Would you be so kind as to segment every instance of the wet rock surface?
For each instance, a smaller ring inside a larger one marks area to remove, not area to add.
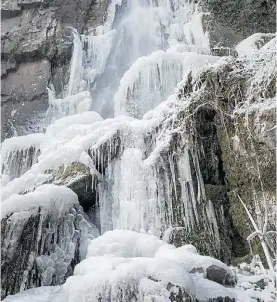
[[[60,167],[55,176],[55,179],[51,181],[53,184],[60,185],[65,185],[73,191],[78,195],[78,199],[80,204],[87,213],[91,208],[95,207],[97,201],[96,196],[95,187],[93,187],[92,176],[88,167],[83,164],[79,163],[73,163],[64,169],[64,167]]]

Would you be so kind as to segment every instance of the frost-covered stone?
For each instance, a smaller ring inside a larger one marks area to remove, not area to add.
[[[135,258],[99,257],[92,257],[87,259],[76,268],[74,276],[68,279],[64,286],[65,296],[77,302],[80,297],[88,300],[95,301],[98,299],[104,299],[114,301],[128,301],[132,300],[141,302],[150,300],[155,301],[181,301],[190,302],[195,301],[195,289],[192,279],[183,267],[172,261],[165,262],[157,259],[145,258]]]

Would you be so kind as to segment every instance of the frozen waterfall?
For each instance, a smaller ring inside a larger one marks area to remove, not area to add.
[[[2,146],[2,216],[8,234],[4,246],[4,259],[9,263],[16,260],[16,241],[22,241],[27,227],[33,230],[34,243],[29,239],[31,252],[25,254],[26,262],[14,284],[5,285],[5,294],[34,287],[45,286],[40,289],[32,289],[18,295],[8,297],[4,301],[22,301],[36,299],[45,302],[56,301],[113,302],[148,301],[167,302],[182,296],[185,302],[200,299],[196,290],[199,285],[220,292],[225,288],[221,285],[215,286],[211,282],[189,274],[196,267],[205,271],[212,265],[217,265],[228,272],[231,286],[235,282],[233,274],[223,263],[210,257],[200,256],[192,245],[176,248],[160,239],[168,240],[174,231],[182,231],[187,241],[192,241],[194,234],[209,236],[205,248],[217,256],[221,253],[219,224],[224,225],[224,215],[216,215],[212,202],[206,196],[191,124],[186,117],[177,115],[181,107],[184,113],[191,100],[180,101],[178,97],[179,82],[187,80],[188,76],[197,77],[202,68],[217,62],[219,58],[210,54],[208,33],[203,30],[202,23],[203,14],[197,11],[197,6],[188,0],[111,0],[104,23],[82,35],[73,29],[74,38],[69,81],[61,94],[57,96],[50,90],[46,132],[6,140]],[[80,170],[76,171],[76,181],[88,172],[94,192],[91,209],[94,213],[85,213],[78,204],[78,196],[66,184],[58,186],[56,181],[67,177],[76,164]],[[92,218],[98,216],[100,221],[98,231]],[[229,289],[230,296],[236,298],[238,293]],[[64,284],[61,288],[47,286]],[[8,268],[4,273],[10,278]]]

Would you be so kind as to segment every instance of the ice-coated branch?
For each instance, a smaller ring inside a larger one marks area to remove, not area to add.
[[[238,193],[234,191],[245,210],[255,230],[255,232],[254,232],[247,237],[247,239],[250,245],[250,241],[256,236],[258,236],[260,240],[267,262],[269,269],[269,274],[271,279],[275,286],[276,286],[276,275],[274,271],[273,261],[272,260],[265,238],[268,234],[269,233],[276,233],[275,231],[271,231],[267,232],[263,226],[263,232],[259,229],[253,217],[244,202],[241,198]]]

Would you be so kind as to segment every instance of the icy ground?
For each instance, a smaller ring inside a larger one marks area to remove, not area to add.
[[[8,297],[3,301],[27,302],[31,301],[42,302],[71,302],[84,301],[88,302],[109,301],[170,302],[171,293],[177,292],[180,288],[191,297],[201,302],[207,301],[212,298],[225,297],[234,298],[236,302],[268,301],[267,302],[275,301],[274,289],[266,275],[266,270],[262,271],[255,260],[251,265],[242,264],[239,268],[230,268],[220,261],[210,257],[199,255],[193,245],[187,245],[176,248],[152,235],[125,230],[116,230],[107,232],[103,235],[91,241],[86,258],[74,268],[74,276],[68,278],[64,286],[42,287],[33,289]],[[224,268],[229,274],[232,281],[237,280],[237,284],[234,288],[221,285],[206,278],[206,270],[211,264]],[[259,281],[264,283],[264,289],[258,287]],[[192,272],[196,267],[199,272]]]

